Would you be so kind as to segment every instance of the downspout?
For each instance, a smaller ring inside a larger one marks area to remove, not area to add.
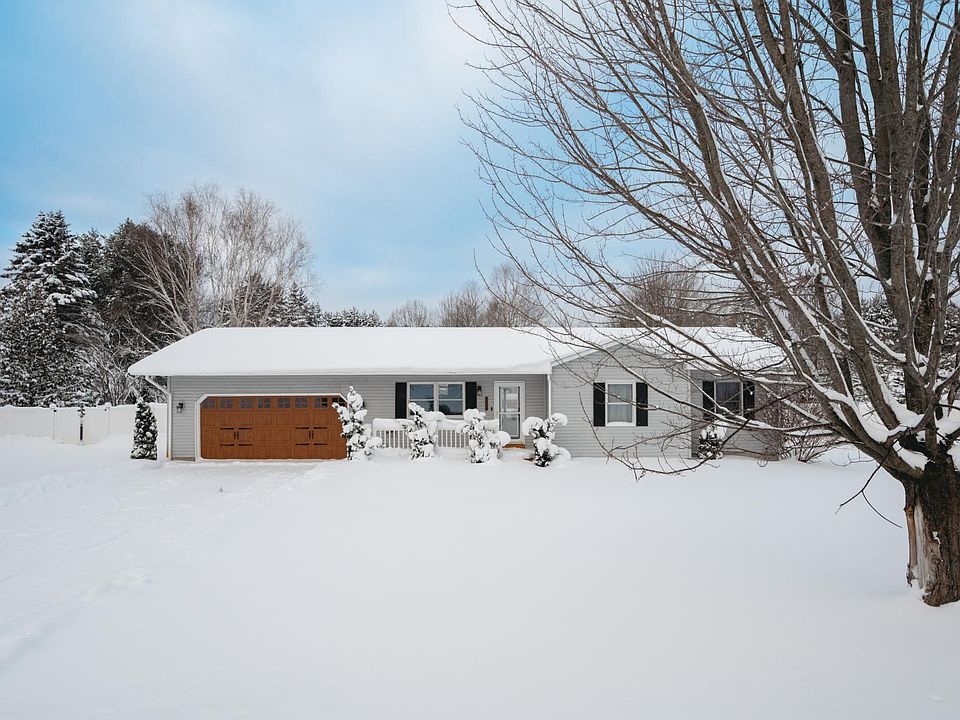
[[[551,363],[546,376],[547,382],[547,410],[546,414],[548,418],[552,413],[552,372],[553,364]]]
[[[172,394],[169,389],[169,378],[167,378],[168,386],[167,388],[162,387],[149,376],[145,375],[144,380],[165,395],[167,400],[166,441],[166,450],[165,455],[167,460],[171,460],[172,436],[172,415],[173,411],[172,402]]]

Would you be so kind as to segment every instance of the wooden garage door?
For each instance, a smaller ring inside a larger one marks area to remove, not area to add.
[[[207,459],[341,459],[346,457],[345,440],[340,436],[341,425],[332,404],[342,400],[339,396],[272,396],[224,396],[208,397],[200,405],[200,455]]]

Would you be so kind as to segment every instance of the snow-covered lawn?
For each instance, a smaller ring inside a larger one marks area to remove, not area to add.
[[[758,464],[731,457],[687,477],[648,477],[636,483],[625,469],[589,459],[542,471],[515,457],[484,467],[448,459],[415,463],[388,456],[351,464],[166,464],[128,461],[126,437],[83,448],[21,438],[0,439],[0,718],[443,718],[578,718],[960,718],[960,607],[929,609],[904,587],[905,533],[885,523],[859,501],[835,515],[836,506],[862,484],[869,466]],[[869,495],[881,510],[899,522],[901,498],[892,479],[879,477]]]

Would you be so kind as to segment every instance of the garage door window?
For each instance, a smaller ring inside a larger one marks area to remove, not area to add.
[[[304,397],[299,397],[295,399],[295,407],[303,409],[308,407],[308,398]]]
[[[290,408],[290,398],[277,398],[277,408]]]
[[[257,399],[257,405],[258,409],[269,409],[271,406],[271,398],[264,398],[262,397]]]
[[[253,398],[240,398],[240,408],[245,409],[249,409],[253,408]]]

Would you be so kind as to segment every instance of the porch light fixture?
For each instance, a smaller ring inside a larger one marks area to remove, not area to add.
[[[176,410],[177,414],[182,413],[184,407],[184,403],[181,402],[176,404]]]

